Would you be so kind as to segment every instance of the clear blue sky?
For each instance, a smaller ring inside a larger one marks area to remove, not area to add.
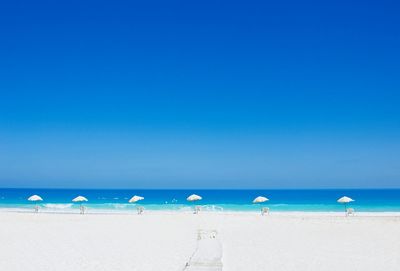
[[[400,187],[400,5],[398,1],[110,1],[70,1],[1,1],[0,10],[0,187],[45,187],[192,188],[298,188],[355,187]]]

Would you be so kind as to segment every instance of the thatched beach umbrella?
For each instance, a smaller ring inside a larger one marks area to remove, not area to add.
[[[87,202],[88,200],[88,199],[82,196],[78,196],[71,201],[75,202],[79,202],[80,204],[80,213],[83,214],[84,214],[85,210],[84,212],[85,207],[81,204],[84,202]]]
[[[44,200],[39,196],[37,195],[33,195],[29,197],[28,200],[29,201],[35,202],[42,201]],[[35,206],[35,212],[37,213],[39,209],[39,207],[37,203]]]
[[[144,200],[144,197],[138,196],[136,195],[132,197],[129,201],[129,203],[135,203],[139,201]],[[141,206],[137,206],[137,212],[138,214],[142,214],[144,210],[145,209]]]
[[[191,201],[190,202],[202,200],[202,197],[198,195],[194,194],[190,195],[188,198],[187,196],[187,201]]]
[[[202,197],[198,195],[194,194],[190,195],[188,198],[187,196],[187,201],[192,202],[202,200]],[[194,214],[196,214],[200,211],[200,207],[199,206],[195,206],[194,210]]]
[[[261,204],[268,201],[269,199],[265,197],[261,196],[256,197],[253,201],[253,203],[257,204]],[[269,210],[270,209],[265,207],[261,207],[261,214],[264,215],[264,213],[268,214]]]
[[[351,202],[354,202],[354,200],[349,197],[345,196],[342,197],[337,200],[338,203],[344,204],[345,210],[346,213],[347,211],[347,204]]]
[[[253,201],[253,203],[263,203],[269,200],[268,198],[261,196],[256,197]]]
[[[135,203],[141,200],[144,200],[144,197],[138,196],[136,195],[132,197],[129,201],[129,203]]]

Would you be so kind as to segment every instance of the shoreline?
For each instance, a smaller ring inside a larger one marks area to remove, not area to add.
[[[329,212],[323,211],[272,211],[264,217],[344,217],[344,212],[333,211]],[[32,214],[39,215],[80,215],[79,209],[66,211],[42,210],[42,209],[37,213],[32,210],[27,209],[5,208],[0,208],[0,213]],[[135,209],[123,211],[109,210],[111,211],[104,210],[88,209],[84,215],[94,215],[103,216],[118,215],[127,216],[138,215]],[[400,212],[384,211],[356,211],[356,213],[349,217],[400,217]],[[228,215],[249,216],[260,215],[260,211],[234,211],[230,210],[224,211],[210,211],[200,211],[198,216],[205,215]],[[146,210],[139,216],[154,215],[178,215],[183,214],[196,216],[193,212],[193,210]]]

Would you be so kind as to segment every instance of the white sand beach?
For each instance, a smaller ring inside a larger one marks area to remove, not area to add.
[[[338,215],[314,214],[273,214],[263,217],[255,213],[202,213],[195,215],[188,213],[147,212],[142,215],[111,214],[107,215],[97,214],[80,215],[70,214],[18,213],[0,212],[0,270],[14,271],[61,270],[95,270],[148,271],[152,270],[173,271],[182,270],[195,249],[198,229],[215,229],[218,233],[218,239],[222,245],[222,262],[224,271],[279,270],[319,270],[375,270],[398,271],[400,267],[400,216],[359,216],[346,218]]]

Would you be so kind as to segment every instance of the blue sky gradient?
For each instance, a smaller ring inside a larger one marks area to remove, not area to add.
[[[0,8],[0,187],[169,188],[265,188],[400,187],[400,6],[397,1],[282,1],[84,1],[2,1]]]

